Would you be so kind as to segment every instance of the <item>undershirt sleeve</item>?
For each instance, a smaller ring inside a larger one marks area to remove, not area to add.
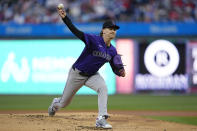
[[[85,42],[85,39],[84,32],[81,31],[76,28],[71,21],[68,16],[66,16],[62,19],[67,26],[74,35],[84,42]]]

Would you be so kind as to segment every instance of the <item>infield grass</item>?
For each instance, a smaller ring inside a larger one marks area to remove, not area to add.
[[[164,96],[142,95],[112,95],[108,97],[108,108],[112,110],[151,110],[160,111],[164,110],[179,111],[197,111],[197,95],[180,95]],[[0,95],[0,110],[46,110],[54,97],[58,97],[60,96],[34,95]],[[97,110],[97,95],[89,95],[91,96],[83,95],[76,95],[73,99],[71,103],[66,109],[71,110]]]
[[[186,116],[188,117],[184,116],[148,116],[148,118],[150,118],[160,120],[172,122],[180,123],[193,125],[197,125],[197,116],[192,117]]]

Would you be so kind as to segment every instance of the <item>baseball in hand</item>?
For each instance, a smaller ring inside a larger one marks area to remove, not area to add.
[[[62,3],[58,5],[58,9],[63,9],[64,7],[64,5]]]

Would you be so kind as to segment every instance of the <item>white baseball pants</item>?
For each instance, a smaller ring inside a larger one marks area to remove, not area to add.
[[[75,70],[71,68],[69,72],[66,84],[62,97],[58,98],[58,99],[53,105],[53,107],[57,109],[57,110],[61,108],[66,107],[71,101],[73,97],[80,88],[84,85],[85,85],[90,88],[94,90],[98,93],[98,114],[99,116],[108,115],[107,112],[107,102],[108,96],[107,92],[107,87],[104,80],[100,74],[98,73],[90,77],[83,76],[78,73],[80,72],[79,70],[75,68]]]

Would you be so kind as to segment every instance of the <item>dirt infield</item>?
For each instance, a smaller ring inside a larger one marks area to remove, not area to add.
[[[47,113],[36,113],[24,112],[26,113],[18,112],[12,113],[0,112],[0,131],[88,131],[103,130],[101,129],[95,128],[95,118],[97,117],[97,113],[95,112],[82,112],[76,111],[78,112],[59,112],[53,117],[49,117]],[[110,115],[111,116],[108,121],[113,127],[113,129],[109,129],[107,130],[118,131],[181,131],[197,131],[197,126],[182,124],[175,123],[156,120],[145,118],[141,116],[136,115],[136,112],[132,113],[117,113],[111,112]]]

